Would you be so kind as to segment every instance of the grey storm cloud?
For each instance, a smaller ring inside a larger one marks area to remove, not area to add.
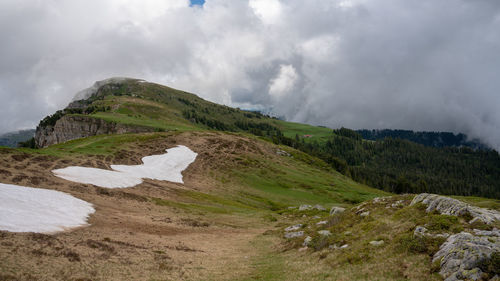
[[[0,132],[35,126],[41,118],[66,105],[78,91],[108,77],[121,76],[140,78],[193,92],[211,101],[244,108],[270,109],[290,120],[332,127],[369,128],[394,128],[464,132],[500,149],[500,0],[425,0],[413,1],[389,0],[207,0],[203,6],[190,6],[188,0],[88,0],[62,1],[5,0],[0,2],[0,83],[1,113]]]

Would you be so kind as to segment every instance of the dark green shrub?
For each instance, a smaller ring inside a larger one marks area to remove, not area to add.
[[[425,253],[429,255],[432,255],[438,251],[441,244],[443,244],[446,239],[441,237],[431,238],[433,237],[415,237],[412,233],[408,233],[401,236],[398,240],[400,245],[403,250],[412,253]]]
[[[448,215],[432,215],[430,218],[429,222],[426,224],[426,228],[431,231],[438,231],[436,232],[450,230],[451,227],[456,225],[459,223],[457,217]]]
[[[500,275],[500,252],[494,252],[489,259],[486,259],[481,262],[478,267],[484,272],[489,274],[492,277],[496,275]]]

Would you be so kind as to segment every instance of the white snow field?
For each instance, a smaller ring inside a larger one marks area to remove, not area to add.
[[[14,232],[33,232],[48,233],[61,231],[80,226],[87,225],[87,219],[89,215],[95,212],[93,205],[89,203],[62,192],[52,190],[20,186],[0,183],[0,230],[4,230]]]
[[[57,169],[52,171],[58,177],[71,181],[99,186],[107,188],[119,188],[132,187],[141,183],[143,178],[169,181],[183,184],[183,180],[181,172],[187,168],[191,163],[195,161],[197,154],[187,147],[180,145],[179,146],[168,149],[166,154],[147,156],[142,158],[143,164],[139,165],[111,165],[112,170],[108,170],[73,166],[61,169]]]

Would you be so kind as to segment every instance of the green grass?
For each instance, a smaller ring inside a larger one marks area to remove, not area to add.
[[[50,146],[46,148],[36,149],[20,148],[19,151],[56,156],[62,157],[60,156],[83,155],[111,155],[120,150],[126,148],[127,145],[133,142],[143,142],[159,138],[163,138],[173,133],[151,133],[147,134],[131,134],[109,135],[101,135],[78,139]]]
[[[232,212],[225,206],[216,206],[212,204],[189,203],[180,202],[158,198],[152,198],[152,200],[156,205],[160,206],[164,206],[181,209],[189,212],[198,211],[202,213],[206,213],[207,212],[217,214],[229,214]]]
[[[178,120],[168,119],[155,119],[142,115],[131,116],[123,114],[118,113],[106,112],[100,112],[90,115],[95,118],[99,118],[109,122],[113,122],[131,125],[142,126],[156,128],[164,130],[185,131],[199,130],[201,129],[187,122],[182,122]]]
[[[295,138],[297,134],[301,139],[305,135],[312,135],[308,138],[304,138],[304,141],[308,142],[313,141],[317,141],[321,143],[327,141],[329,137],[331,137],[333,133],[333,130],[329,128],[316,126],[305,124],[277,120],[270,121],[280,128],[285,136],[291,138]]]
[[[468,196],[449,196],[451,197],[479,207],[492,209],[500,211],[500,200],[489,198],[478,197]]]
[[[294,155],[303,155],[303,159],[296,157],[282,157],[279,162],[269,160],[264,157],[248,156],[242,161],[244,165],[232,168],[229,172],[231,179],[237,182],[240,186],[246,186],[245,193],[248,198],[251,194],[257,198],[265,198],[264,205],[270,201],[289,206],[303,204],[315,204],[320,203],[328,206],[341,204],[350,205],[380,196],[385,196],[390,194],[358,183],[331,169],[319,159],[304,155],[300,152],[293,151]],[[315,166],[308,163],[312,158],[317,164]],[[305,158],[307,162],[301,161]]]
[[[271,237],[261,236],[251,242],[252,246],[260,250],[261,255],[252,258],[249,262],[251,263],[253,270],[248,276],[241,278],[242,281],[261,280],[277,281],[278,280],[290,280],[286,268],[286,260],[284,256],[278,254],[270,249],[272,244]]]

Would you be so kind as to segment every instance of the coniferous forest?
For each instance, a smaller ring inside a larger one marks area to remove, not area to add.
[[[343,128],[334,131],[332,135],[325,143],[297,141],[293,140],[293,145],[304,151],[317,156],[329,163],[342,173],[351,177],[357,181],[388,191],[398,193],[419,193],[424,192],[470,196],[478,196],[494,198],[500,198],[500,156],[496,150],[475,150],[468,147],[432,147],[401,139],[386,138],[374,141],[363,139],[361,135],[351,130]]]

